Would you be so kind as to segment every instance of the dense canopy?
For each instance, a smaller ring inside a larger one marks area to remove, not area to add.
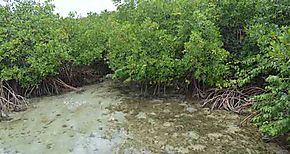
[[[58,83],[63,83],[58,78],[68,67],[72,69],[76,67],[91,66],[95,68],[107,65],[113,73],[113,78],[124,81],[130,81],[147,85],[161,85],[175,87],[177,82],[187,87],[198,83],[207,89],[214,88],[218,90],[236,90],[235,95],[242,89],[254,87],[259,87],[260,91],[247,95],[246,103],[229,99],[231,101],[222,103],[219,108],[234,110],[249,102],[254,116],[253,121],[263,133],[273,136],[289,133],[290,128],[290,4],[288,0],[273,1],[269,0],[164,0],[133,0],[122,3],[115,1],[118,9],[112,12],[105,11],[100,14],[90,13],[86,18],[79,18],[73,14],[65,19],[53,13],[54,7],[50,2],[40,3],[33,1],[19,1],[6,5],[0,5],[0,111],[15,110],[13,106],[6,104],[15,103],[12,99],[15,93],[20,96],[26,96],[27,92],[40,88],[43,83],[55,84],[51,78],[57,78]],[[217,103],[218,99],[214,99],[213,104]],[[67,72],[67,78],[72,77]],[[15,82],[18,88],[13,87]],[[244,97],[241,93],[240,97]]]

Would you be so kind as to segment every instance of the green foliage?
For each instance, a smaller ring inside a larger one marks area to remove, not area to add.
[[[115,72],[115,77],[132,80],[145,81],[152,83],[167,83],[190,73],[196,78],[211,85],[215,85],[220,84],[227,70],[225,63],[228,53],[222,49],[222,43],[218,29],[215,25],[215,21],[218,15],[215,12],[215,5],[209,1],[191,1],[187,0],[181,1],[161,1],[138,1],[137,9],[131,2],[120,7],[116,16],[116,27],[111,35],[108,47],[110,51],[108,57],[111,67]],[[215,69],[215,76],[210,72]]]
[[[280,33],[284,26],[288,26],[290,22],[290,15],[287,9],[289,10],[290,6],[289,2],[284,0],[280,1],[272,1],[268,0],[262,1],[252,1],[244,0],[238,2],[245,6],[245,8],[241,6],[238,14],[242,14],[241,18],[238,20],[243,28],[241,29],[243,34],[239,35],[240,41],[236,40],[234,44],[240,44],[241,46],[234,52],[232,52],[232,68],[234,68],[232,72],[233,76],[231,82],[232,85],[236,85],[240,87],[244,86],[252,82],[256,82],[262,86],[266,78],[270,75],[275,75],[276,67],[275,65],[280,65],[272,61],[271,60],[268,53],[269,50],[265,49],[269,46],[270,41]],[[234,16],[237,18],[239,16]],[[234,38],[233,36],[229,38]],[[238,3],[233,1],[231,2]]]
[[[47,3],[42,4],[31,1],[20,1],[14,3],[9,6],[1,6],[1,13],[0,18],[1,24],[0,39],[0,76],[1,80],[9,80],[14,79],[18,81],[23,85],[34,84],[44,79],[46,76],[56,74],[63,60],[65,60],[68,56],[66,43],[67,39],[67,34],[63,31],[59,17],[53,14],[53,7],[51,4]]]
[[[252,2],[244,0],[239,2],[251,8],[246,15],[247,22],[244,25],[244,31],[242,45],[235,53],[233,64],[235,64],[233,74],[233,80],[231,80],[231,86],[239,86],[241,87],[249,84],[253,84],[259,86],[266,86],[266,92],[257,96],[253,97],[254,107],[259,113],[253,120],[263,133],[274,136],[289,132],[290,118],[289,113],[290,109],[289,100],[289,89],[290,85],[289,81],[290,71],[290,63],[289,59],[290,53],[290,28],[289,30],[290,16],[289,11],[290,5],[288,1],[262,1]],[[243,9],[239,11],[243,14]]]
[[[232,56],[231,58],[236,58],[236,56],[239,56],[241,48],[246,44],[245,39],[246,35],[245,32],[245,28],[250,22],[257,13],[256,5],[259,1],[247,0],[220,0],[222,1],[217,1],[217,3],[220,9],[220,17],[217,23],[219,25],[223,40],[225,49],[231,52]]]
[[[225,63],[226,59],[227,61],[228,52],[222,48],[223,43],[222,43],[219,32],[216,26],[211,21],[206,19],[206,17],[201,14],[197,14],[197,19],[200,20],[199,24],[195,25],[192,30],[189,42],[185,43],[184,65],[187,66],[191,64],[194,70],[194,77],[199,80],[210,85],[216,85],[221,86],[223,82],[224,76],[227,72],[228,68]]]
[[[254,121],[260,128],[263,132],[273,136],[288,132],[290,131],[290,77],[290,62],[289,58],[290,54],[290,27],[284,27],[280,28],[276,26],[269,29],[276,31],[269,31],[269,33],[265,33],[258,35],[258,43],[261,49],[264,53],[260,60],[263,62],[258,66],[259,70],[268,71],[269,74],[273,74],[276,76],[269,76],[266,81],[270,83],[266,88],[268,92],[254,97],[255,105],[255,109],[261,113],[255,117]],[[258,28],[261,32],[261,27],[259,26],[255,28]]]
[[[97,60],[100,60],[105,49],[106,42],[108,38],[106,33],[109,31],[108,26],[108,19],[109,13],[103,13],[100,15],[92,13],[85,18],[76,18],[74,14],[69,17],[65,19],[64,26],[69,36],[69,43],[70,51],[69,53],[74,64],[81,65],[87,65],[91,64]]]
[[[160,82],[166,81],[173,77],[177,75],[178,72],[175,71],[175,64],[174,53],[169,52],[173,50],[172,46],[173,42],[173,38],[171,35],[167,35],[164,30],[159,30],[159,25],[155,23],[149,19],[144,21],[141,25],[124,24],[113,33],[114,37],[110,37],[109,46],[110,51],[108,57],[112,69],[115,70],[116,76],[117,77],[133,80],[141,81],[145,81]]]
[[[1,80],[16,80],[23,86],[27,86],[39,83],[49,76],[53,76],[58,74],[64,64],[68,62],[72,62],[77,65],[88,65],[102,58],[102,54],[105,49],[106,40],[109,38],[105,35],[108,31],[107,20],[109,13],[104,13],[101,15],[91,14],[86,18],[74,18],[73,16],[63,19],[53,13],[54,6],[47,2],[43,3],[39,3],[32,1],[18,1],[5,6],[0,6],[1,15],[0,16],[0,76]]]
[[[290,90],[289,92],[290,86],[290,78],[286,79],[280,78],[277,76],[271,76],[266,79],[271,84],[265,88],[269,91],[265,93],[254,97],[253,99],[254,99],[255,104],[254,108],[259,111],[259,113],[253,120],[263,133],[268,134],[272,136],[274,136],[278,135],[282,133],[286,133],[290,131]]]

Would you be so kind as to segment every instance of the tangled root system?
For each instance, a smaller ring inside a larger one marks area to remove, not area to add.
[[[224,109],[228,111],[232,111],[238,113],[239,113],[244,109],[252,104],[250,97],[256,94],[263,92],[262,88],[255,87],[251,87],[249,88],[245,88],[240,90],[238,89],[211,89],[207,91],[207,96],[203,102],[203,106],[210,106],[212,110],[217,109]]]
[[[2,81],[0,81],[0,113],[1,113],[0,117],[7,117],[9,112],[14,111],[19,111],[26,110],[27,108],[27,104],[28,104],[27,100],[23,97],[15,93],[13,89],[6,83]]]

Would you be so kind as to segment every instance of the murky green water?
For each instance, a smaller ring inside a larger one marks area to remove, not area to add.
[[[274,144],[267,144],[262,142],[256,128],[249,126],[240,128],[238,125],[241,119],[236,115],[221,111],[209,112],[208,109],[203,109],[195,102],[184,99],[180,97],[172,97],[164,99],[144,99],[133,96],[134,92],[130,94],[125,94],[119,89],[113,87],[114,83],[108,81],[103,83],[90,86],[84,87],[85,91],[81,93],[72,92],[57,96],[38,98],[31,100],[31,106],[28,111],[12,114],[13,120],[0,123],[0,153],[18,153],[35,154],[48,153],[61,154],[68,153],[77,154],[86,153],[90,154],[133,153],[166,153],[170,154],[185,153],[234,153],[287,153]]]

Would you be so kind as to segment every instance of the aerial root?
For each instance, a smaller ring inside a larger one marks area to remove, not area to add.
[[[240,126],[242,126],[249,122],[252,118],[258,114],[258,113],[259,112],[255,111],[253,112],[246,117],[240,122]]]
[[[206,106],[211,106],[211,110],[218,109],[224,109],[228,111],[232,111],[238,113],[239,113],[244,109],[252,105],[252,103],[250,99],[250,97],[256,94],[263,92],[263,89],[256,87],[252,87],[248,88],[245,88],[241,90],[235,89],[211,89],[207,91],[207,96],[204,101],[203,103],[203,107]]]
[[[167,92],[167,88],[168,88],[166,84],[159,83],[155,84],[151,84],[144,82],[139,85],[140,87],[141,96],[146,97],[150,95],[153,96],[166,96]]]
[[[25,93],[24,91],[24,95],[27,99],[28,98],[32,96],[39,96],[48,95],[59,94],[65,90],[81,91],[81,89],[80,88],[76,88],[68,84],[61,79],[56,77],[50,77],[43,81],[38,85],[34,85],[30,87],[26,88]]]
[[[71,90],[77,91],[81,91],[80,90],[79,88],[76,88],[67,84],[59,78],[57,78],[53,80],[53,81],[56,86],[56,82],[55,84],[56,81],[60,86],[62,86]]]
[[[0,81],[0,113],[1,113],[0,117],[7,117],[9,112],[14,111],[21,111],[27,109],[28,102],[27,101],[25,98],[15,93],[13,89],[6,83],[2,81]]]
[[[193,96],[191,97],[203,98],[207,97],[206,96],[205,86],[200,82],[195,79],[194,79],[192,83],[193,92]]]

